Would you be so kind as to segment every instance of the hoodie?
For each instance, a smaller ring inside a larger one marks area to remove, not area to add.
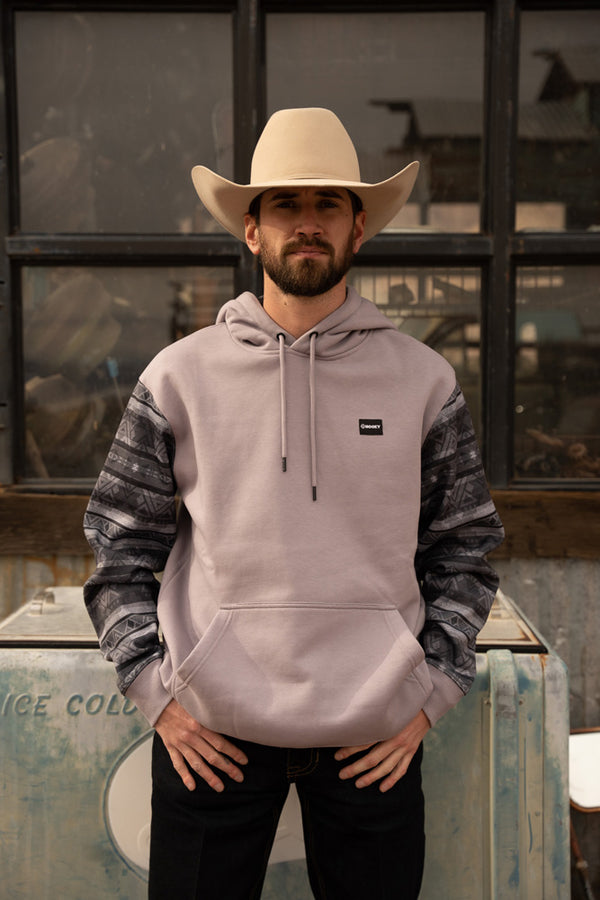
[[[296,339],[281,329],[249,292],[224,305],[215,324],[164,348],[141,375],[89,504],[84,528],[97,557],[97,569],[85,586],[85,599],[106,657],[116,662],[120,686],[153,724],[172,697],[205,726],[234,738],[287,747],[359,745],[392,737],[423,708],[432,724],[467,691],[475,670],[475,637],[485,620],[498,583],[484,556],[502,539],[502,529],[487,489],[470,420],[452,368],[433,350],[396,330],[374,305],[349,288],[346,301],[311,332]],[[175,493],[180,497],[179,517],[175,519]],[[160,586],[153,575],[164,567]]]

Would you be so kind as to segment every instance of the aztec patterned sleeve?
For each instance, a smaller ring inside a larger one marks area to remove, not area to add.
[[[173,474],[174,440],[169,424],[156,405],[150,392],[138,381],[123,416],[103,469],[91,496],[84,520],[85,535],[96,556],[96,569],[84,586],[84,596],[88,612],[96,630],[104,657],[116,665],[119,689],[124,693],[146,665],[163,655],[159,640],[156,604],[159,585],[154,573],[162,571],[175,538],[176,524],[176,487]]]
[[[450,678],[465,695],[469,689],[475,676],[475,640],[486,620],[498,586],[498,577],[484,556],[502,542],[504,535],[502,524],[490,496],[470,416],[461,390],[457,385],[434,422],[422,446],[421,503],[418,544],[415,565],[426,607],[426,618],[421,638],[428,663]]]

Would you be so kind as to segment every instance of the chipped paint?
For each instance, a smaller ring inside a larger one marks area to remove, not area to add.
[[[71,651],[1,648],[0,653],[0,768],[2,783],[2,806],[0,814],[0,859],[5,895],[21,900],[34,896],[43,900],[78,900],[89,895],[90,884],[94,884],[94,898],[126,897],[130,900],[143,900],[147,888],[116,856],[102,819],[101,798],[106,777],[123,747],[149,728],[139,713],[107,715],[108,703],[114,692],[114,672],[96,651]],[[84,701],[78,715],[68,714],[69,699],[74,696],[106,698],[101,707],[97,700],[86,708]]]
[[[564,664],[553,654],[515,654],[502,650],[479,654],[477,678],[469,695],[426,736],[423,776],[426,805],[428,848],[421,900],[438,900],[442,883],[444,900],[479,898],[490,900],[569,900],[570,865],[569,856],[567,778],[568,685]]]
[[[569,694],[568,703],[571,728],[592,727],[600,723],[600,621],[599,609],[600,585],[600,561],[579,559],[513,559],[507,560],[497,559],[494,564],[498,571],[502,589],[510,596],[516,599],[520,607],[546,638],[567,667],[569,675]],[[600,895],[600,816],[587,815],[574,812],[573,817],[582,852],[589,865],[589,875],[595,891]],[[573,869],[573,878],[579,880],[579,874]],[[560,870],[561,860],[556,863]]]

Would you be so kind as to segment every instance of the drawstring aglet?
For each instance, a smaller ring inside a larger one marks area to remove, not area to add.
[[[313,501],[316,501],[317,499],[317,488],[316,486],[312,486],[312,497]]]
[[[287,461],[286,457],[282,457],[282,471],[285,472],[287,471]]]

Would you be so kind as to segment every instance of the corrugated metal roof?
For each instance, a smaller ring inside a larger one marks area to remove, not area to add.
[[[482,104],[478,101],[468,101],[437,99],[412,100],[412,108],[415,119],[417,133],[422,138],[472,137],[480,139],[483,131],[483,113]]]
[[[519,139],[555,142],[560,141],[589,141],[598,134],[591,127],[584,124],[574,110],[570,102],[546,102],[524,105],[519,108],[518,133]]]
[[[432,98],[411,100],[381,100],[373,101],[375,105],[387,106],[390,110],[410,113],[413,123],[414,132],[417,140],[428,141],[448,139],[481,139],[483,131],[483,106],[481,102]],[[599,137],[598,130],[582,121],[571,101],[543,101],[519,107],[518,128],[518,138],[524,140],[557,141],[590,141]]]
[[[482,104],[477,101],[451,101],[439,99],[414,100],[411,105],[415,121],[416,132],[420,139],[430,140],[448,138],[481,138],[483,129],[483,113]],[[519,110],[518,135],[520,139],[554,141],[591,140],[596,133],[593,129],[582,122],[569,102],[545,102],[521,106]]]

